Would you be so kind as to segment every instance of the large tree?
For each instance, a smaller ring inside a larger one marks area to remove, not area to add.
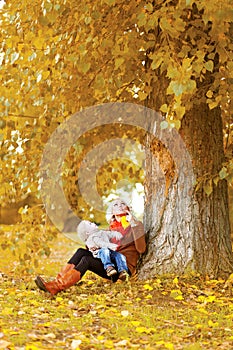
[[[66,191],[73,207],[78,206],[79,212],[86,208],[83,200],[72,199],[72,193],[77,182],[77,171],[67,170],[72,163],[77,168],[75,151],[80,155],[109,137],[129,137],[140,141],[146,146],[145,213],[145,224],[148,242],[148,251],[141,261],[140,276],[153,277],[158,273],[173,272],[182,273],[189,269],[213,276],[224,276],[232,272],[233,265],[230,236],[226,179],[230,180],[232,169],[232,155],[225,159],[223,144],[223,128],[230,141],[230,126],[232,122],[229,116],[232,109],[232,11],[230,1],[215,1],[210,4],[200,0],[164,1],[126,1],[118,0],[88,1],[58,0],[54,2],[37,0],[32,4],[26,0],[20,3],[8,0],[1,11],[2,31],[2,45],[0,78],[2,87],[2,131],[3,169],[2,176],[5,183],[1,193],[5,201],[14,202],[16,197],[27,196],[30,191],[36,193],[40,184],[39,166],[44,146],[55,129],[71,115],[85,107],[111,102],[131,102],[143,105],[153,110],[161,112],[163,117],[159,125],[161,133],[155,133],[153,121],[145,140],[141,141],[144,132],[132,127],[128,132],[120,123],[115,123],[115,133],[107,127],[94,129],[91,135],[86,131],[78,146],[68,154],[67,167],[62,174],[68,183]],[[196,185],[190,189],[190,179],[186,178],[183,146],[180,136],[190,157]],[[109,173],[107,181],[99,183],[101,194],[105,194],[106,182],[111,191],[111,178],[115,164],[108,164]],[[174,149],[166,143],[162,135],[165,130],[175,135]],[[123,176],[131,171],[131,179],[139,170],[127,167],[122,161],[121,168]],[[188,200],[184,199],[188,189]],[[115,181],[119,176],[114,172]]]
[[[148,106],[157,110],[162,109],[167,113],[171,123],[179,123],[179,131],[191,156],[193,168],[197,183],[192,194],[191,204],[187,209],[187,202],[183,194],[188,192],[189,181],[185,178],[185,174],[179,173],[178,179],[170,174],[175,164],[166,162],[165,170],[163,164],[163,156],[168,151],[157,144],[157,153],[162,154],[160,163],[148,152],[147,185],[146,227],[148,228],[150,242],[147,254],[143,260],[142,275],[152,270],[154,275],[158,272],[182,271],[192,269],[214,277],[227,274],[232,271],[232,250],[228,212],[227,182],[218,180],[221,176],[221,170],[226,159],[224,153],[222,111],[228,103],[230,88],[226,81],[231,82],[230,75],[228,80],[225,74],[231,67],[230,55],[231,49],[226,53],[231,46],[231,28],[228,21],[232,20],[232,15],[223,17],[228,8],[219,3],[206,6],[201,2],[192,2],[191,8],[185,8],[183,2],[173,2],[174,6],[157,7],[157,12],[153,7],[153,14],[156,13],[157,25],[149,30],[156,36],[155,45],[149,48],[147,67],[149,71],[154,70],[155,74],[152,78],[150,86],[151,90],[147,98]],[[163,170],[165,179],[169,178],[170,184],[165,200],[161,187],[161,165]],[[161,17],[161,10],[166,12],[166,18]],[[156,195],[150,197],[151,192]],[[225,39],[220,42],[220,37]],[[159,199],[156,193],[160,194]]]

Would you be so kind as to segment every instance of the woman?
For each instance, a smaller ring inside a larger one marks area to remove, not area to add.
[[[125,256],[130,275],[133,276],[136,272],[137,262],[140,254],[144,253],[146,248],[144,228],[142,223],[136,220],[131,213],[129,208],[125,202],[120,199],[116,199],[109,206],[106,217],[110,225],[110,229],[118,231],[122,233],[123,237],[118,244],[117,251],[121,253]],[[102,277],[108,279],[112,278],[114,282],[118,279],[119,275],[115,275],[112,277],[108,276],[100,259],[94,258],[91,252],[87,249],[79,248],[54,280],[50,282],[46,282],[38,275],[35,281],[39,289],[49,292],[52,296],[63,290],[65,290],[77,283],[88,270],[93,272]]]

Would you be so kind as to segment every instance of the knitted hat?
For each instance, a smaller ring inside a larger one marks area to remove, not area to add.
[[[79,240],[80,239],[84,242],[86,241],[89,235],[87,234],[89,233],[98,230],[98,228],[96,224],[87,220],[82,220],[77,227],[77,232]]]
[[[77,232],[78,238],[82,240],[84,243],[87,239],[87,228],[86,221],[84,220],[82,221],[81,221],[77,227]]]

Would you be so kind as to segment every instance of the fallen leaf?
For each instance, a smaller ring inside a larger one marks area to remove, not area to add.
[[[78,346],[83,342],[79,339],[74,339],[73,341],[72,339],[71,345],[71,349],[75,350],[80,347]]]
[[[7,341],[3,340],[0,340],[0,349],[6,349],[11,343]]]
[[[121,314],[124,318],[125,317],[129,316],[129,311],[127,310],[123,310],[122,312],[121,310]]]

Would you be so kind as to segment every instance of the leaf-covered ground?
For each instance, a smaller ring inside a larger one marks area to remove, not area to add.
[[[233,349],[233,291],[231,281],[201,279],[199,276],[191,275],[180,278],[173,276],[164,276],[154,280],[118,283],[113,284],[98,277],[91,273],[87,273],[82,281],[68,290],[53,297],[37,289],[34,283],[34,274],[30,276],[19,276],[12,273],[11,265],[15,262],[10,259],[7,264],[7,254],[1,251],[0,280],[0,349],[30,350],[43,349],[74,349],[78,350],[105,349],[183,349],[188,350],[211,349]],[[37,272],[52,278],[76,248],[75,243],[68,240],[59,238],[60,242],[54,242],[53,254],[49,258],[42,260]]]

